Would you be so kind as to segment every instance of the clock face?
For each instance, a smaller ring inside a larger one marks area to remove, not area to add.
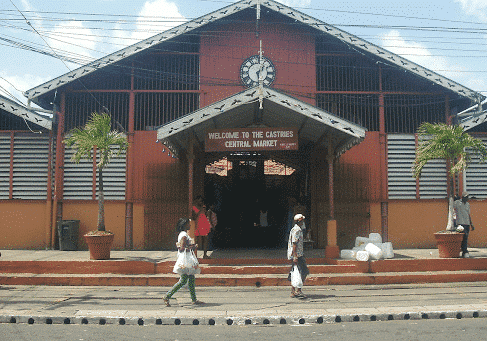
[[[259,56],[255,55],[248,58],[242,63],[240,70],[240,76],[242,81],[244,85],[250,88],[255,86],[259,84],[259,79],[262,79],[263,85],[270,86],[275,79],[276,75],[276,70],[271,60],[265,57],[262,57],[262,66],[259,62]]]

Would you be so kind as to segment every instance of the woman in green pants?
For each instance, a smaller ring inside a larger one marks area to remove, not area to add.
[[[191,238],[187,232],[190,228],[189,219],[184,218],[180,218],[177,225],[177,231],[181,233],[179,233],[177,245],[178,249],[178,258],[182,256],[184,253],[188,253],[194,250],[198,246],[194,244]],[[202,304],[204,303],[196,299],[195,286],[194,287],[195,278],[194,274],[181,274],[180,280],[169,290],[163,298],[165,305],[169,307],[170,305],[169,299],[183,286],[189,281],[188,285],[192,302],[192,303],[196,305]],[[178,262],[176,262],[173,272],[178,273]]]

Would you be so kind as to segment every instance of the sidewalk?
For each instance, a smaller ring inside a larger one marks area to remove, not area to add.
[[[306,300],[289,297],[289,287],[196,287],[197,298],[206,303],[201,306],[192,306],[188,289],[182,288],[171,300],[171,307],[165,307],[161,298],[170,287],[54,287],[44,286],[38,287],[24,286],[0,287],[0,323],[114,325],[251,325],[306,324],[402,320],[479,318],[487,316],[487,285],[482,283],[445,284],[429,284],[370,286],[324,286],[304,287],[303,291],[309,296]]]
[[[312,273],[305,284],[304,292],[309,296],[305,300],[289,297],[289,282],[284,278],[289,266],[285,258],[285,250],[229,250],[212,252],[210,260],[202,260],[203,273],[196,280],[198,299],[207,303],[202,306],[191,306],[188,289],[184,288],[171,299],[171,307],[164,307],[161,297],[179,278],[171,272],[175,251],[112,251],[110,260],[100,261],[89,260],[89,251],[0,250],[0,313],[0,323],[63,324],[94,324],[195,325],[296,324],[417,319],[470,318],[487,317],[487,278],[487,256],[487,249],[470,248],[471,259],[439,259],[437,249],[417,249],[395,250],[395,259],[367,262],[358,262],[339,260],[326,260],[336,264],[326,264],[322,250],[307,250],[306,254],[311,264]],[[55,283],[45,282],[43,286],[27,285],[43,278],[51,278]],[[83,279],[83,286],[73,285],[75,279]]]

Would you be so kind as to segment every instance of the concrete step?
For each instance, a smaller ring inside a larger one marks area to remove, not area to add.
[[[359,273],[377,274],[391,272],[403,273],[410,272],[424,272],[476,270],[487,270],[487,258],[479,258],[463,259],[459,258],[449,259],[392,259],[364,262],[318,258],[311,258],[306,260],[312,274],[340,274]],[[155,262],[131,260],[108,260],[100,261],[82,260],[80,261],[0,261],[0,272],[5,273],[19,274],[23,273],[38,274],[85,274],[89,275],[100,274],[141,275],[168,274],[172,272],[174,261],[167,261]],[[200,263],[203,274],[212,275],[247,275],[286,274],[290,268],[289,262],[284,259],[203,259]]]
[[[266,265],[262,266],[258,265],[240,266],[213,266],[204,264],[200,266],[202,274],[237,274],[241,275],[252,274],[287,274],[290,270],[291,266],[289,264],[285,265]],[[354,265],[307,265],[311,273],[356,273],[365,272],[366,268],[361,268]],[[172,267],[167,271],[166,272],[172,271]],[[164,271],[159,272],[164,274]]]
[[[120,274],[160,274],[171,273],[175,262],[173,261],[164,261],[155,263],[144,261],[131,261],[106,260],[102,261],[0,261],[0,271],[4,273],[65,274],[101,274],[105,273]],[[203,274],[284,274],[289,272],[290,266],[289,261],[284,259],[205,259],[200,261]],[[352,262],[340,264],[327,264],[324,258],[316,259],[310,258],[307,262],[310,269],[313,273],[338,273],[369,272],[369,266],[367,262]]]
[[[478,282],[487,280],[487,270],[463,270],[458,271],[412,272],[352,273],[312,273],[306,280],[305,286],[338,285],[399,284],[422,283]],[[48,274],[26,273],[0,273],[0,285],[39,285],[62,286],[171,286],[178,280],[179,276],[175,274],[141,274],[137,275],[117,274]],[[196,286],[289,286],[286,274],[201,274],[196,276]]]

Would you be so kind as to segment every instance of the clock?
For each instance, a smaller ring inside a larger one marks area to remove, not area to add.
[[[240,76],[242,81],[244,85],[250,88],[255,86],[259,84],[259,77],[262,77],[263,85],[270,86],[274,82],[276,75],[276,70],[271,60],[265,57],[262,57],[262,67],[259,61],[259,55],[255,55],[248,58],[243,62],[240,68]]]

